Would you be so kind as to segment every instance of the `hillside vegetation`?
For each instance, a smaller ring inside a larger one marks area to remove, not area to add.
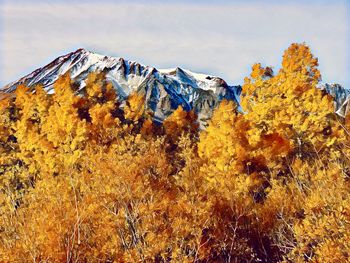
[[[161,124],[153,123],[151,113],[145,111],[144,97],[134,92],[121,107],[112,84],[106,82],[102,73],[90,74],[83,94],[76,94],[76,87],[67,74],[56,81],[54,94],[48,94],[39,85],[32,90],[24,86],[17,87],[15,96],[2,99],[0,105],[0,262],[7,262],[348,262],[350,254],[350,145],[349,136],[350,118],[341,118],[335,114],[333,98],[316,87],[321,77],[316,59],[305,44],[292,44],[284,53],[281,69],[276,73],[269,67],[255,64],[250,75],[245,78],[241,98],[242,110],[238,110],[234,102],[225,100],[217,107],[206,129],[200,132],[196,113],[185,111],[180,107]]]

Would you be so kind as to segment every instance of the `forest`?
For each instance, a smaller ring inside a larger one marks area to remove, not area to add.
[[[144,96],[133,92],[122,107],[115,90],[101,72],[90,74],[84,90],[79,93],[69,75],[62,76],[55,84],[53,94],[49,94],[40,86],[29,88],[23,85],[18,87],[14,95],[1,99],[0,105],[0,262],[262,262],[350,262],[350,116],[340,117],[335,113],[334,99],[323,90],[316,88],[321,79],[317,61],[306,44],[291,44],[284,53],[280,69],[275,73],[271,67],[254,64],[250,75],[245,78],[240,99],[242,110],[232,101],[223,100],[217,107],[204,130],[200,130],[195,111],[186,112],[181,106],[160,124],[153,123],[152,114],[145,106]]]

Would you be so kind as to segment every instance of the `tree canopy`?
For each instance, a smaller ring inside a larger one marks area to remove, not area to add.
[[[241,98],[242,112],[234,102],[225,100],[215,109],[207,127],[200,132],[195,111],[186,112],[181,106],[160,124],[154,123],[141,94],[132,93],[124,104],[118,101],[115,89],[100,72],[89,75],[85,89],[78,93],[69,75],[64,75],[54,85],[54,94],[49,94],[41,87],[29,88],[21,85],[17,88],[15,96],[1,99],[0,107],[0,262],[349,262],[350,253],[350,188],[349,181],[350,117],[342,118],[335,114],[333,98],[316,87],[321,78],[317,60],[306,44],[292,44],[284,53],[281,68],[274,74],[272,67],[253,64],[251,75],[245,78]]]

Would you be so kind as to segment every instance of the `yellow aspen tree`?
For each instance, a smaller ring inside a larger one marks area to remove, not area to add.
[[[188,112],[183,109],[180,105],[171,115],[164,120],[163,124],[165,131],[166,134],[173,138],[175,138],[179,137],[182,133],[186,133],[193,134],[198,131],[199,126],[197,120],[197,116],[193,110]]]
[[[296,262],[301,262],[305,260],[312,262],[348,262],[350,248],[349,244],[350,238],[349,232],[350,226],[349,186],[346,178],[343,178],[341,168],[338,164],[324,164],[326,169],[321,170],[319,165],[315,167],[308,164],[302,165],[296,172],[299,178],[304,180],[308,187],[305,193],[305,197],[303,200],[303,217],[297,218],[294,223],[293,228],[295,240],[294,246],[290,251],[288,255],[288,259]],[[301,174],[312,176],[311,180]]]
[[[65,75],[56,81],[54,86],[55,92],[52,96],[52,106],[49,108],[47,120],[43,125],[43,129],[49,141],[58,152],[56,158],[52,158],[51,165],[52,169],[56,169],[56,171],[60,169],[54,161],[58,158],[60,163],[65,167],[68,167],[72,165],[78,160],[82,153],[82,149],[85,147],[89,132],[87,128],[86,120],[80,118],[76,104],[80,99],[72,88],[72,83],[69,75]]]
[[[116,114],[120,111],[116,93],[112,84],[108,82],[103,74],[90,73],[86,83],[86,96],[81,97],[79,102],[78,111],[82,113],[82,117],[86,119],[89,124],[88,126],[89,134],[89,140],[98,144],[108,144],[117,139],[122,127],[120,119],[121,114]]]
[[[143,116],[144,118],[145,110],[145,99],[143,95],[136,93],[138,92],[134,92],[129,95],[129,96],[126,102],[126,104],[124,108],[124,113],[125,119],[135,122],[139,121]]]
[[[317,69],[318,63],[311,53],[309,47],[304,44],[292,44],[285,52],[283,56],[282,67],[277,75],[273,76],[270,68],[262,68],[260,64],[254,65],[250,79],[246,78],[243,86],[242,97],[242,103],[243,111],[246,112],[246,119],[255,125],[248,132],[250,139],[250,144],[254,145],[258,145],[264,136],[275,133],[282,138],[288,140],[291,144],[293,151],[297,151],[301,154],[306,153],[319,152],[326,149],[335,143],[343,141],[343,133],[335,119],[333,99],[315,86],[321,78],[319,70]],[[282,151],[281,156],[287,155],[288,151]]]
[[[16,91],[16,96],[15,103],[19,116],[16,125],[16,131],[15,135],[18,141],[20,149],[19,158],[29,166],[29,172],[35,174],[38,170],[42,169],[48,172],[49,168],[44,165],[48,163],[42,160],[49,161],[49,158],[54,156],[53,150],[54,146],[48,139],[45,132],[45,125],[48,120],[49,109],[52,104],[51,98],[48,96],[43,88],[38,85],[33,91],[24,86],[19,86]]]

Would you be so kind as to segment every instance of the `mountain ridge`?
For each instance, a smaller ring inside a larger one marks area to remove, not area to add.
[[[19,79],[19,80],[12,82],[1,89],[2,93],[12,93],[18,85],[25,84],[30,87],[41,84],[47,92],[52,93],[55,81],[62,75],[69,72],[73,80],[79,84],[78,90],[84,89],[85,81],[90,72],[105,72],[107,81],[111,82],[117,92],[119,99],[123,101],[134,91],[145,95],[147,108],[154,112],[154,119],[161,121],[168,116],[180,105],[186,110],[195,110],[199,117],[200,122],[203,123],[210,118],[213,108],[224,98],[235,101],[238,106],[241,86],[230,86],[221,78],[194,72],[178,67],[170,69],[158,69],[118,57],[102,55],[80,48],[80,49],[57,58],[48,64]]]
[[[201,126],[205,125],[206,121],[210,118],[213,110],[222,99],[233,100],[240,108],[239,99],[241,91],[241,85],[228,85],[224,79],[215,76],[199,73],[195,73],[189,70],[178,67],[166,69],[160,69],[150,66],[146,66],[135,61],[127,60],[123,58],[101,55],[83,48],[80,48],[75,51],[69,53],[58,57],[46,65],[37,69],[25,76],[4,86],[0,91],[3,94],[12,94],[18,85],[25,84],[30,87],[41,84],[47,92],[52,93],[55,81],[62,75],[69,72],[72,78],[79,86],[78,90],[85,88],[85,81],[89,73],[94,72],[105,72],[107,81],[110,81],[117,92],[119,100],[124,101],[133,92],[137,92],[143,94],[146,99],[146,108],[154,112],[154,119],[161,122],[175,110],[180,105],[186,110],[193,110],[197,113]],[[350,91],[337,84],[332,84],[324,83],[317,86],[333,96],[335,103],[335,109],[337,114],[344,117],[350,108]]]

